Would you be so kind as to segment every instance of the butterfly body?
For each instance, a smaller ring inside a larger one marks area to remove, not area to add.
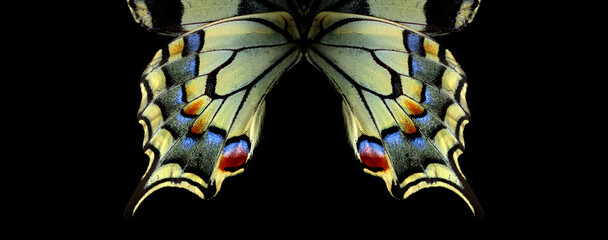
[[[304,57],[326,75],[343,99],[343,112],[351,145],[365,172],[383,179],[394,198],[403,199],[423,188],[444,187],[460,195],[478,216],[482,211],[458,166],[457,159],[464,149],[463,129],[470,118],[465,96],[467,86],[464,73],[450,52],[425,34],[436,35],[460,29],[472,20],[480,1],[370,1],[258,1],[230,0],[209,2],[190,0],[128,0],[135,20],[149,30],[178,37],[157,53],[142,76],[142,101],[138,116],[144,128],[144,151],[151,159],[150,165],[126,210],[127,215],[132,214],[147,195],[163,187],[178,187],[186,189],[205,199],[213,197],[219,190],[224,179],[243,172],[258,142],[264,110],[264,98],[284,73]],[[443,12],[434,8],[443,3]]]

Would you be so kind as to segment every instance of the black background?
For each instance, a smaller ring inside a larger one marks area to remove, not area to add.
[[[435,39],[450,50],[466,72],[468,80],[467,98],[472,118],[465,131],[466,150],[459,160],[461,168],[485,210],[485,216],[480,219],[473,217],[467,205],[455,194],[442,188],[426,189],[403,201],[393,200],[381,180],[363,173],[348,143],[341,113],[341,99],[321,73],[303,60],[286,74],[266,99],[266,112],[260,141],[245,172],[225,181],[219,194],[212,200],[202,200],[185,190],[166,188],[153,193],[141,204],[134,218],[126,220],[121,213],[147,167],[148,158],[141,150],[143,132],[135,117],[141,98],[139,86],[140,75],[157,50],[173,39],[147,32],[134,22],[125,1],[106,1],[83,7],[63,6],[69,14],[53,13],[54,22],[37,21],[39,28],[50,31],[27,32],[19,36],[36,40],[34,57],[43,61],[38,79],[41,92],[29,109],[50,109],[33,121],[23,141],[35,139],[41,147],[25,152],[11,169],[36,169],[34,176],[23,170],[13,181],[34,180],[25,184],[10,184],[25,192],[13,198],[20,205],[14,224],[57,225],[47,231],[63,234],[82,229],[93,235],[142,234],[212,237],[216,232],[225,235],[258,233],[267,236],[373,235],[406,237],[416,233],[434,236],[451,234],[489,238],[570,231],[586,232],[569,224],[587,219],[587,214],[596,212],[589,199],[599,198],[582,187],[596,180],[573,174],[598,171],[582,163],[590,159],[578,133],[585,125],[572,120],[573,109],[568,104],[570,90],[555,89],[562,80],[572,80],[569,69],[563,68],[565,45],[552,45],[550,39],[560,39],[569,34],[554,28],[550,18],[539,15],[540,8],[486,0],[482,4],[474,21],[461,32]]]

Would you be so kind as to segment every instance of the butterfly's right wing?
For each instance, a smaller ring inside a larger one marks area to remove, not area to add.
[[[288,11],[287,1],[270,1],[248,0],[127,0],[130,9],[135,21],[147,30],[152,32],[156,32],[167,35],[177,36],[209,23],[231,17],[259,13],[277,11]]]
[[[475,16],[481,0],[366,0],[352,1],[330,0],[322,0],[317,11],[331,11],[349,13],[372,16],[389,20],[402,24],[410,28],[424,33],[430,36],[439,35],[457,31],[461,29],[471,22]]]
[[[311,44],[306,54],[307,59],[326,74],[343,98],[343,109],[351,144],[363,167],[365,172],[383,179],[390,193],[398,199],[404,199],[424,188],[439,187],[451,190],[462,198],[476,215],[481,216],[483,212],[458,164],[458,158],[464,151],[463,129],[470,119],[465,97],[467,86],[465,74],[449,51],[427,36],[400,24],[378,18],[354,14],[331,12],[321,12],[315,19],[308,37]]]

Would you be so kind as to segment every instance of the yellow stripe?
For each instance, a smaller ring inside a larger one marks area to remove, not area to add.
[[[192,127],[191,130],[193,133],[200,134],[204,132],[208,127],[211,122],[212,119],[217,111],[223,100],[221,99],[214,99],[209,105],[198,118],[197,118]]]
[[[445,52],[445,58],[448,63],[448,67],[449,66],[455,70],[458,73],[462,75],[464,75],[464,72],[459,65],[450,51],[446,49]]]
[[[374,52],[378,59],[401,75],[409,75],[409,70],[408,63],[410,55],[405,52],[385,51],[379,50]]]
[[[462,81],[463,80],[461,75],[455,71],[447,67],[443,74],[442,79],[442,89],[446,91],[449,95],[454,96],[455,96],[456,92],[455,92],[461,80]]]
[[[412,99],[415,101],[420,102],[422,97],[422,92],[423,86],[421,82],[408,76],[401,76],[401,80],[402,90],[403,94]]]
[[[221,108],[217,113],[212,122],[211,125],[224,130],[229,130],[233,121],[233,120],[245,94],[246,89],[232,95],[225,100]]]
[[[199,197],[203,199],[205,199],[204,195],[201,190],[197,187],[190,184],[189,182],[185,181],[180,181],[179,183],[171,181],[167,181],[169,182],[164,182],[157,185],[147,190],[145,194],[139,199],[136,205],[133,210],[134,213],[145,198],[146,199],[149,195],[158,190],[165,187],[175,187],[188,190],[189,191],[193,193]],[[190,176],[195,176],[197,175],[186,173]],[[206,183],[205,185],[202,186],[206,186]]]
[[[147,174],[150,170],[153,163],[153,161],[155,158],[155,152],[150,149],[146,149],[145,154],[148,155],[149,159],[149,163],[146,170],[145,174],[142,177],[142,181]],[[144,145],[146,142],[147,141],[144,141]]]
[[[416,132],[417,132],[417,130],[412,120],[406,114],[402,108],[394,100],[388,99],[389,100],[385,100],[389,108],[389,109],[397,121],[399,125],[401,130],[407,134],[412,134]]]
[[[457,167],[458,172],[466,181],[466,177],[463,175],[459,165],[459,164],[458,160],[459,156],[464,152],[459,148],[455,150],[452,157],[454,160],[455,164]]]
[[[465,146],[464,135],[464,131],[465,127],[469,122],[469,120],[463,120],[463,121],[460,126],[460,129],[458,129],[459,133],[459,139],[460,143],[464,146],[463,147]]]
[[[170,132],[165,129],[160,129],[160,130],[156,132],[152,138],[150,139],[149,144],[153,145],[159,151],[160,155],[160,157],[163,157],[172,145],[174,140],[173,136]]]
[[[184,46],[184,40],[183,38],[179,38],[173,41],[174,42],[169,43],[168,47],[169,55],[170,55],[168,60],[171,61],[177,60],[177,59],[181,58],[181,56]]]
[[[181,23],[186,31],[189,31],[200,26],[207,22],[223,19],[238,15],[238,8],[240,0],[216,0],[212,1],[190,0],[181,0],[184,7],[182,16]],[[203,24],[195,24],[202,22]]]
[[[142,120],[137,121],[142,125],[144,132],[143,142],[143,146],[141,147],[146,146],[144,145],[148,142],[150,135],[150,133],[148,131],[148,126],[146,122]]]
[[[282,46],[248,49],[239,51],[231,63],[220,70],[217,76],[217,83],[215,88],[215,92],[220,95],[227,95],[251,83],[264,73],[268,68],[270,66],[277,62],[290,51],[294,47],[291,44],[281,45]]]
[[[200,97],[205,93],[207,81],[207,75],[203,76],[201,76],[188,81],[185,84],[186,99],[189,103],[195,99]]]
[[[150,128],[152,132],[151,134],[152,134],[157,131],[159,127],[163,122],[164,121],[162,115],[161,109],[155,104],[151,103],[148,107],[146,107],[142,113],[142,117],[146,118],[150,124]]]
[[[446,111],[444,120],[443,120],[451,131],[455,133],[459,130],[457,125],[459,120],[466,115],[465,114],[465,113],[459,105],[455,103],[453,103],[448,107]]]
[[[404,199],[417,192],[421,190],[426,188],[437,187],[442,187],[448,189],[453,192],[455,193],[463,199],[467,204],[473,213],[474,214],[475,214],[475,210],[469,200],[465,197],[461,191],[446,183],[437,181],[435,182],[428,183],[428,182],[423,181],[413,186],[406,191],[403,197]]]
[[[376,63],[371,55],[368,51],[358,49],[335,47],[333,47],[317,44],[313,45],[330,61],[360,85],[377,93],[383,95],[387,95],[392,94],[391,75],[387,70]]]
[[[144,109],[148,104],[148,98],[147,91],[143,83],[140,83],[140,88],[142,96],[141,103],[140,101],[140,106],[137,112],[139,114],[141,114]]]
[[[190,115],[198,115],[202,113],[202,112],[207,106],[211,101],[211,100],[212,99],[207,96],[202,96],[192,101],[187,105],[183,108],[183,112]]]
[[[464,110],[465,111],[468,113],[471,111],[469,110],[466,98],[466,94],[468,87],[468,83],[465,82],[463,85],[463,86],[460,91],[460,103]]]
[[[211,71],[215,70],[227,61],[232,55],[234,51],[213,51],[209,52],[199,53],[199,72],[198,70],[199,75],[208,75]]]
[[[256,46],[265,45],[273,45],[284,44],[288,42],[284,36],[270,28],[262,24],[255,22],[242,20],[244,21],[222,22],[205,27],[205,43],[202,49],[202,52],[221,49],[239,49]]]
[[[426,53],[426,58],[428,58],[436,62],[439,62],[440,60],[438,57],[439,48],[439,44],[432,40],[428,38],[424,38],[423,45],[423,47]]]
[[[152,99],[162,92],[166,90],[166,78],[162,69],[156,69],[148,74],[145,78],[148,83],[150,84],[148,84],[152,92],[152,96],[151,97]]]
[[[452,134],[452,132],[445,128],[439,131],[434,137],[434,144],[442,155],[447,157],[448,156],[448,152],[454,145],[458,143],[458,142]]]
[[[382,99],[372,94],[367,91],[362,91],[368,106],[371,111],[374,118],[375,123],[379,132],[383,130],[392,127],[397,125],[393,118],[390,112],[386,107]]]
[[[390,49],[405,52],[406,50],[403,41],[403,26],[378,19],[373,19],[378,21],[371,21],[367,20],[361,21],[357,21],[345,24],[333,30],[323,37],[320,42],[324,44],[332,44],[346,46],[364,47],[370,49]],[[317,19],[325,17],[322,23],[323,27],[322,29],[326,28],[335,22],[344,18],[352,16],[352,14],[348,14],[331,12],[323,12],[316,17]],[[309,38],[313,37],[314,31],[310,31]],[[377,40],[382,38],[382,42]],[[313,29],[317,26],[312,26]]]

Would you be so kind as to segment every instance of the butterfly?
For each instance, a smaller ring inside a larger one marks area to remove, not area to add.
[[[264,113],[265,97],[284,73],[303,58],[324,73],[341,96],[348,138],[364,172],[383,179],[390,194],[398,199],[404,199],[423,188],[438,187],[447,188],[460,196],[477,216],[484,214],[481,207],[460,169],[458,159],[464,149],[463,129],[470,117],[465,97],[467,86],[465,74],[450,52],[430,37],[460,30],[473,20],[481,0],[294,0],[290,1],[270,0],[128,0],[128,5],[135,20],[149,31],[177,37],[157,52],[143,73],[140,84],[142,95],[138,118],[144,130],[143,150],[149,157],[150,163],[125,210],[125,215],[131,216],[145,198],[155,191],[165,187],[183,188],[204,199],[212,198],[218,193],[225,179],[243,172],[258,142]]]

